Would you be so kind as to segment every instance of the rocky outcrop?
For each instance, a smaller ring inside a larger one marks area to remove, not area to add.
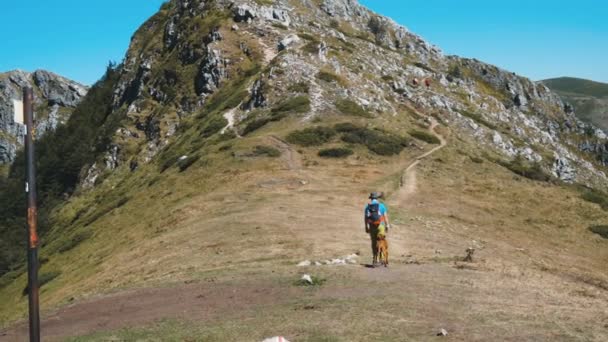
[[[195,80],[195,90],[198,95],[207,95],[212,93],[217,89],[220,84],[220,82],[226,75],[225,69],[227,62],[222,58],[219,50],[208,47],[206,56],[203,59],[199,71]]]
[[[23,126],[14,122],[14,115],[13,100],[22,100],[22,88],[26,86],[33,87],[35,95],[34,102],[36,126],[36,134],[38,138],[47,132],[54,130],[58,125],[66,121],[73,110],[87,93],[88,88],[78,83],[44,70],[38,70],[32,73],[19,70],[0,74],[0,164],[10,163],[14,159],[16,151],[23,143],[25,131]]]

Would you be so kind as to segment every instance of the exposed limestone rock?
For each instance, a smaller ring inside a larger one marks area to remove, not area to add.
[[[278,50],[281,51],[288,49],[291,46],[298,43],[301,39],[296,35],[295,34],[291,34],[281,40],[278,45]]]
[[[220,50],[215,50],[208,46],[206,55],[201,63],[200,70],[195,81],[195,89],[198,95],[212,94],[220,84],[220,82],[226,75],[225,73],[226,61],[221,58]]]
[[[89,88],[50,72],[41,70],[30,73],[18,70],[0,74],[0,164],[12,162],[17,151],[23,143],[25,132],[24,126],[14,122],[14,115],[13,100],[22,100],[22,88],[26,86],[34,87],[35,93],[34,101],[36,128],[36,137],[39,138],[46,133],[53,130],[60,124],[66,122],[73,110],[86,94]]]

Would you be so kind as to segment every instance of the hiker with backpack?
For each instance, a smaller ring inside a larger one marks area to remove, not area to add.
[[[370,202],[366,205],[364,217],[365,229],[366,233],[370,234],[373,257],[373,266],[377,266],[378,256],[378,250],[377,243],[379,235],[385,236],[387,234],[390,227],[388,212],[385,204],[378,201],[382,197],[382,193],[372,192],[369,197]]]

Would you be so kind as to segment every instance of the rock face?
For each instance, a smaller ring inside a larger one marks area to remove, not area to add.
[[[0,165],[12,162],[18,149],[23,143],[25,128],[21,125],[14,122],[14,115],[13,100],[22,100],[22,87],[29,86],[34,88],[35,97],[34,102],[36,126],[36,136],[40,137],[47,132],[54,130],[59,124],[65,122],[73,110],[87,93],[87,87],[50,72],[41,70],[30,73],[18,70],[0,74]]]
[[[288,114],[272,110],[288,99],[305,97],[309,104],[303,105],[300,119],[304,122],[327,113],[337,114],[336,100],[348,98],[368,112],[388,120],[404,113],[400,108],[415,107],[422,112],[440,115],[442,123],[467,142],[505,162],[520,160],[566,182],[579,182],[589,185],[601,185],[605,179],[604,169],[608,163],[608,138],[603,131],[578,119],[573,109],[544,85],[478,60],[443,55],[441,50],[392,20],[373,13],[354,0],[285,0],[265,1],[243,0],[173,0],[166,3],[161,11],[146,22],[133,38],[121,70],[121,77],[114,91],[113,109],[126,116],[124,131],[134,134],[116,134],[112,148],[96,165],[89,180],[98,172],[129,166],[133,161],[138,165],[152,161],[157,153],[170,143],[170,137],[177,139],[181,121],[201,117],[202,136],[211,135],[207,115],[215,115],[219,132],[233,131],[242,136],[247,123],[263,124],[283,119]],[[71,99],[42,91],[49,96],[51,105],[66,105]],[[139,155],[126,155],[133,145],[139,145]],[[228,125],[219,118],[230,118]],[[55,119],[49,114],[51,126]]]

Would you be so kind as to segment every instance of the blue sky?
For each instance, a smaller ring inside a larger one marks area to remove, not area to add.
[[[480,0],[360,0],[361,3],[382,14],[387,15],[443,49],[445,53],[477,58],[537,80],[550,77],[573,76],[608,82],[608,1],[602,0],[553,1],[537,0],[484,1]],[[30,0],[26,1],[4,1],[0,15],[6,35],[0,50],[0,72],[15,69],[34,70],[40,68],[47,69],[90,85],[101,76],[109,60],[120,61],[123,57],[132,34],[146,19],[157,11],[164,0],[108,0],[100,1],[52,0]]]

